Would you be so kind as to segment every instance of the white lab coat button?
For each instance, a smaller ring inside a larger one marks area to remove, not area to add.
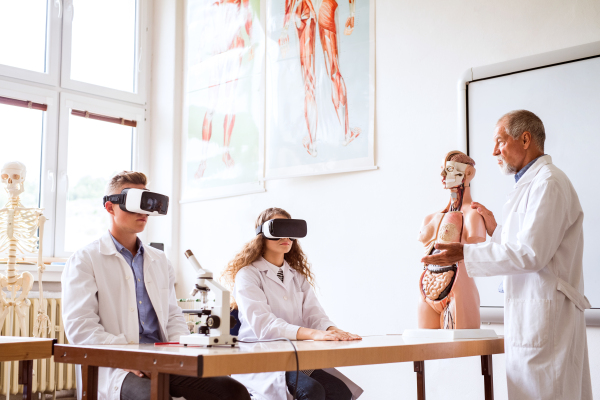
[[[129,276],[126,276],[126,280],[130,279],[129,278]]]
[[[114,389],[114,391],[118,391],[118,386],[115,386]]]
[[[132,308],[134,307],[130,308],[130,312],[134,312],[134,308]]]
[[[284,296],[283,299],[287,301],[288,300],[287,296]]]

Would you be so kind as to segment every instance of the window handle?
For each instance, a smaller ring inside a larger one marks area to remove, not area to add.
[[[137,71],[139,74],[140,70],[140,66],[142,58],[142,53],[143,49],[142,46],[140,46],[139,51],[137,63]]]
[[[66,171],[64,172],[62,172],[62,178],[64,179],[65,183],[65,193],[67,193],[68,195],[69,189],[69,179]]]
[[[55,191],[55,178],[54,173],[52,170],[48,170],[47,173],[47,178],[51,181],[50,188],[51,192],[54,193]]]
[[[62,0],[55,0],[54,2],[54,6],[57,7],[58,7],[58,18],[61,18],[62,14]]]

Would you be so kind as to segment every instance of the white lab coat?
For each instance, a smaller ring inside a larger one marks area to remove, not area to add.
[[[71,344],[91,345],[108,344],[118,345],[139,343],[139,327],[133,271],[121,254],[117,252],[115,245],[108,231],[102,237],[74,253],[66,263],[62,276],[62,313],[66,336]],[[186,323],[180,308],[176,303],[174,270],[163,252],[148,246],[144,246],[144,274],[145,286],[159,321],[161,341],[178,341],[180,335],[189,334]],[[122,382],[127,374],[123,369],[99,368],[98,400],[119,400]],[[81,379],[78,368],[78,398],[80,398]]]
[[[241,326],[238,339],[251,341],[268,339],[285,338],[296,340],[297,331],[301,327],[323,330],[335,325],[327,316],[320,304],[310,284],[301,274],[294,270],[285,261],[283,266],[284,284],[277,276],[278,267],[261,258],[240,270],[235,278],[234,296],[239,308],[239,315]],[[280,372],[232,375],[232,377],[245,385],[254,398],[258,400],[280,400],[292,398],[287,389],[284,371]],[[323,370],[343,380],[353,394],[352,399],[356,399],[362,394],[363,390],[338,371],[332,368]]]
[[[567,176],[553,164],[550,156],[543,156],[537,160],[515,185],[503,209],[504,223],[495,230],[491,242],[464,246],[464,259],[467,272],[472,277],[504,275],[505,307],[505,346],[507,379],[509,399],[559,400],[592,399],[584,310],[591,307],[584,293],[582,261],[583,251],[583,212],[576,193]]]

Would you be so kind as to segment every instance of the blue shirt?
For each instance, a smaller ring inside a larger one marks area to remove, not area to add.
[[[515,174],[515,183],[517,183],[530,167],[541,157],[545,155],[545,154],[541,156],[540,156],[533,160],[524,167],[519,171]]]
[[[160,342],[159,329],[159,324],[157,316],[146,289],[144,280],[143,269],[143,262],[144,248],[141,240],[137,238],[138,251],[135,256],[110,234],[118,252],[122,255],[131,268],[134,275],[134,279],[136,294],[136,302],[138,310],[139,338],[139,343],[153,343]]]

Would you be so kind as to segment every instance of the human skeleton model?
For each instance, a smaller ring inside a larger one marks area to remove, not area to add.
[[[10,162],[5,164],[0,172],[0,177],[9,196],[8,202],[4,208],[0,210],[0,254],[8,251],[7,276],[0,274],[0,328],[12,307],[20,321],[21,334],[25,334],[25,315],[30,303],[27,296],[33,284],[33,275],[28,272],[18,273],[17,267],[17,254],[38,253],[38,276],[40,299],[40,306],[34,325],[34,336],[39,336],[43,332],[50,329],[51,324],[46,313],[46,301],[43,297],[42,277],[45,267],[42,261],[42,251],[43,229],[46,219],[43,215],[43,210],[36,208],[26,208],[20,203],[19,196],[24,190],[24,182],[26,175],[26,166],[19,162]],[[39,240],[36,234],[39,227]],[[17,295],[18,290],[22,292]],[[9,294],[8,298],[5,289]]]
[[[422,329],[480,329],[479,295],[474,280],[468,276],[463,260],[456,264],[449,266],[425,265],[419,283],[420,300],[418,308],[418,326]],[[445,188],[450,190],[451,197],[449,205],[441,211],[427,216],[419,235],[419,241],[425,245],[427,255],[438,253],[434,248],[436,243],[479,243],[485,241],[486,230],[482,216],[470,207],[471,203],[470,184],[475,175],[474,160],[459,151],[452,151],[445,156],[442,173],[442,182]]]
[[[304,108],[308,134],[303,140],[303,144],[308,153],[313,157],[317,157],[316,140],[318,113],[316,99],[315,50],[316,30],[318,24],[319,35],[324,56],[327,73],[332,82],[332,100],[337,114],[338,120],[342,126],[344,135],[344,145],[350,144],[360,133],[360,128],[350,128],[348,114],[346,86],[340,70],[335,13],[338,6],[336,0],[286,0],[285,9],[284,26],[279,41],[280,49],[283,56],[287,53],[289,45],[288,27],[293,18],[296,27],[300,45],[300,61],[305,93],[305,99]],[[350,35],[354,28],[355,0],[349,0],[350,8],[350,16],[345,25],[345,35]]]
[[[244,37],[251,44],[251,37],[253,14],[248,0],[217,0],[210,7],[205,19],[206,25],[205,34],[209,36],[202,42],[211,46],[212,50],[210,56],[213,64],[210,70],[210,85],[208,89],[209,107],[205,114],[202,126],[201,161],[195,174],[195,178],[199,179],[203,177],[207,164],[209,144],[212,134],[212,121],[219,101],[223,102],[225,108],[224,127],[224,146],[222,160],[228,168],[234,166],[234,161],[230,154],[229,148],[236,117],[234,105],[235,101],[235,91],[246,46]],[[254,58],[252,48],[250,54],[250,59]]]

